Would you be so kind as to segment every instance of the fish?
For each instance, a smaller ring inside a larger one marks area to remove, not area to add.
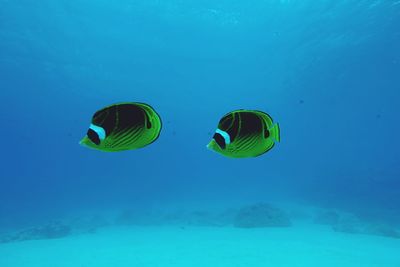
[[[125,102],[110,105],[101,109],[94,113],[88,130],[86,135],[79,143],[86,147],[107,152],[115,152],[138,149],[149,145],[156,141],[160,135],[162,127],[162,122],[160,117],[156,111],[148,104],[136,102]]]
[[[264,112],[256,110],[251,110],[239,109],[228,113],[222,117],[214,134],[212,139],[207,146],[207,148],[224,156],[232,158],[242,158],[257,157],[264,154],[269,151],[274,147],[276,142],[280,142],[280,129],[279,124],[274,122],[271,116]]]

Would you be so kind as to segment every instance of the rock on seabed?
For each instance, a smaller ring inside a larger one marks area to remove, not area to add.
[[[234,220],[234,226],[240,228],[250,228],[273,227],[288,227],[292,225],[291,221],[284,211],[265,203],[259,203],[254,205],[246,206],[240,209]]]

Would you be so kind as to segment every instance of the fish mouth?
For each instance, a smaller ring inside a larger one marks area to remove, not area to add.
[[[214,140],[210,141],[206,146],[206,148],[209,150],[214,150],[214,143],[213,145],[214,141]]]
[[[87,137],[82,138],[79,142],[79,145],[86,147],[88,147],[86,140],[87,140]]]

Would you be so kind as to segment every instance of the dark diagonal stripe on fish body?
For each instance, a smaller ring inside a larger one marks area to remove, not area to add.
[[[246,140],[242,140],[240,141],[236,141],[235,144],[235,149],[239,151],[244,149],[242,148],[245,147],[246,143]]]
[[[118,134],[120,135],[113,136],[113,138],[115,141],[116,139],[115,144],[125,142],[123,141],[127,139],[128,137],[129,139],[131,134],[134,130],[132,129],[128,129],[120,133]]]
[[[220,130],[226,131],[231,127],[233,123],[234,117],[233,113],[228,113],[230,114],[226,114],[219,122],[218,127]]]
[[[92,123],[96,125],[102,125],[106,119],[110,111],[110,108],[108,107],[100,110],[95,113],[92,118]]]
[[[139,134],[142,129],[138,128],[136,128],[134,129],[129,131],[117,141],[113,144],[113,147],[122,147],[132,143],[137,140],[140,136]]]
[[[255,135],[251,137],[243,148],[245,150],[251,149],[255,147],[257,145],[259,138],[259,136]]]
[[[243,138],[243,141],[239,144],[238,145],[238,149],[241,150],[247,150],[254,146],[257,141],[258,137],[259,136],[253,135],[248,135],[247,137]]]
[[[142,136],[143,129],[140,129],[139,127],[139,129],[131,134],[130,133],[130,138],[129,136],[123,144],[122,142],[120,146],[126,146],[131,145],[138,141],[138,140],[143,137]]]
[[[239,113],[235,112],[232,117],[232,122],[228,129],[225,131],[229,134],[231,143],[233,143],[239,134],[241,121]]]
[[[238,137],[235,142],[236,146],[236,148],[240,150],[241,149],[246,145],[247,141],[248,140],[244,137]]]
[[[263,119],[266,123],[267,124],[267,128],[272,126],[273,125],[273,121],[272,117],[268,114],[264,112],[260,111],[257,112],[261,114],[258,116],[263,117]]]
[[[125,146],[133,144],[135,142],[142,137],[143,128],[136,128],[126,136],[123,141],[119,142],[119,146]]]
[[[126,142],[124,141],[128,138],[130,138],[130,134],[131,134],[133,130],[128,130],[124,131],[125,132],[119,134],[118,136],[114,136],[112,137],[113,141],[113,146],[118,145],[121,143]]]
[[[151,123],[150,118],[146,110],[144,109],[142,109],[144,116],[144,118],[146,126],[147,129],[151,129],[152,128],[152,124]]]
[[[136,131],[134,130],[141,127],[138,126],[134,126],[136,127],[130,127],[117,129],[113,134],[113,138],[116,139],[122,138],[128,133],[126,132],[134,131]]]
[[[257,135],[253,133],[251,134],[245,134],[245,135],[240,132],[237,137],[237,143],[241,145],[245,144],[243,143],[247,143],[255,136]]]

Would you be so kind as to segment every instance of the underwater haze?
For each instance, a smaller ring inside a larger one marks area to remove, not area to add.
[[[98,0],[20,1],[0,0],[0,110],[2,147],[0,178],[0,232],[8,234],[56,220],[65,221],[70,215],[96,213],[112,221],[110,214],[131,210],[158,216],[158,212],[226,209],[266,203],[282,208],[300,206],[305,209],[351,214],[363,222],[391,225],[385,236],[393,246],[399,248],[400,212],[400,141],[399,137],[400,89],[400,1],[388,0],[129,0],[111,1]],[[152,106],[162,118],[162,129],[159,139],[145,148],[108,154],[81,146],[79,142],[86,134],[94,112],[108,105],[119,102],[144,102]],[[227,158],[206,148],[224,114],[237,109],[262,110],[280,124],[281,140],[270,152],[258,157],[241,159]],[[48,266],[34,263],[35,249],[13,247],[14,251],[32,251],[27,262],[5,260],[5,251],[11,250],[10,243],[0,244],[0,263],[1,267]],[[114,266],[192,266],[189,261],[167,261],[165,249],[163,253],[151,253],[154,261],[159,256],[163,263],[130,260],[125,263],[115,262]],[[226,255],[215,250],[212,259],[198,266],[267,266],[265,261],[246,262],[238,256],[233,263],[224,261]],[[223,239],[239,242],[250,232],[221,234],[238,228],[230,225],[212,230]],[[26,246],[30,242],[75,242],[70,238],[84,238],[79,234],[58,239],[27,238],[41,241],[12,242]],[[56,263],[48,259],[49,266],[104,266],[80,258],[74,263]],[[139,236],[158,235],[159,228],[148,222]],[[392,261],[369,260],[380,266],[400,266],[400,257]],[[302,257],[297,257],[297,262],[273,266],[313,266]],[[337,261],[342,266],[376,266],[353,263]],[[174,244],[175,234],[162,235],[170,244]],[[111,222],[104,231],[112,231],[117,223]],[[215,238],[208,232],[195,237]],[[113,242],[106,242],[104,249],[111,249]],[[322,259],[315,266],[328,266]],[[290,231],[296,232],[296,217]],[[371,246],[380,244],[380,239],[374,239]],[[40,247],[42,243],[32,243],[33,248]],[[187,243],[197,243],[187,236]],[[340,234],[330,229],[328,234]],[[49,251],[42,247],[43,256]],[[358,244],[356,239],[347,244]],[[311,228],[316,220],[310,219]],[[360,233],[360,238],[370,237]]]

